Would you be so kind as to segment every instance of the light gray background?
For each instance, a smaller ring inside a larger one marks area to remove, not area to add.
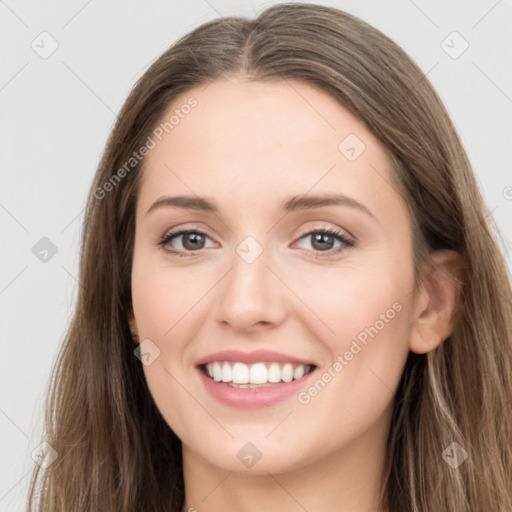
[[[79,240],[85,197],[116,114],[139,75],[176,39],[202,23],[222,15],[253,16],[274,2],[214,0],[168,1],[126,1],[74,0],[65,2],[0,0],[2,27],[0,32],[1,70],[0,80],[2,184],[0,190],[0,216],[2,239],[0,286],[2,358],[1,367],[0,441],[1,445],[0,511],[23,510],[32,466],[31,452],[37,447],[42,429],[42,406],[49,373],[73,310],[76,296]],[[335,6],[361,17],[400,44],[425,72],[444,101],[473,164],[483,195],[504,236],[503,248],[511,268],[509,253],[512,230],[512,176],[509,165],[512,160],[512,4],[511,0],[435,1],[418,0],[366,1],[333,0],[313,3]],[[56,245],[58,252],[45,263],[34,255],[31,248],[44,236]],[[44,60],[30,45],[49,50],[51,40],[40,35],[45,30],[58,42],[58,49]],[[444,50],[450,44],[452,53],[461,49],[462,40],[448,36],[456,30],[470,46],[455,60]]]

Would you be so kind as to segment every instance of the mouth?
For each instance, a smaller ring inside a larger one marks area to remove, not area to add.
[[[242,409],[255,409],[272,406],[288,399],[297,394],[306,387],[316,373],[317,365],[308,360],[285,354],[266,350],[257,350],[250,353],[232,350],[224,350],[204,357],[196,362],[196,370],[199,378],[206,392],[216,401],[231,408]]]
[[[311,373],[317,367],[313,364],[307,364],[287,362],[278,362],[264,361],[248,364],[237,361],[223,361],[219,360],[199,365],[201,372],[209,379],[215,382],[224,384],[230,387],[242,389],[253,389],[265,387],[270,387],[301,380]]]

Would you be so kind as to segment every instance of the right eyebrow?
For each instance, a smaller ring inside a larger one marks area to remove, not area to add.
[[[173,206],[183,208],[203,211],[211,213],[218,213],[218,208],[214,203],[206,198],[197,196],[187,196],[184,195],[180,196],[163,196],[154,202],[145,214],[146,215],[155,210],[162,207],[169,207]]]

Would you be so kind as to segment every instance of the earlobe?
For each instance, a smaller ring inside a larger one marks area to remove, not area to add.
[[[419,294],[414,315],[409,345],[411,351],[418,354],[423,354],[435,349],[451,335],[460,312],[462,292],[465,270],[465,263],[463,258],[459,253],[449,250],[438,250],[431,254],[434,265],[432,269],[424,279],[418,292]]]
[[[130,307],[127,314],[127,321],[129,325],[130,330],[133,341],[137,344],[139,343],[139,339],[137,326],[134,315],[132,307]]]

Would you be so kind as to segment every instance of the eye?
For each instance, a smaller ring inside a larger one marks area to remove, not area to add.
[[[205,240],[208,236],[203,232],[195,230],[180,230],[182,231],[173,232],[165,234],[158,243],[158,245],[162,246],[163,250],[167,252],[182,257],[191,256],[194,254],[186,254],[187,251],[190,252],[199,250],[204,248]],[[178,250],[173,250],[166,247],[172,240],[180,238],[183,237],[181,242],[182,248],[178,248]]]
[[[194,256],[195,252],[205,248],[206,239],[209,239],[208,235],[198,230],[181,230],[174,232],[168,233],[163,236],[158,243],[165,252],[182,257]],[[313,249],[317,257],[328,257],[339,253],[348,247],[354,246],[355,242],[339,231],[327,228],[310,231],[302,236],[299,240],[310,238]],[[168,247],[174,239],[178,239],[181,238],[181,247],[174,250]],[[336,249],[333,246],[337,240],[340,244]]]
[[[351,247],[355,245],[354,241],[341,232],[333,229],[326,228],[324,229],[317,229],[309,232],[302,236],[299,240],[306,240],[309,238],[314,251],[317,252],[317,257],[328,257],[339,253],[348,247]],[[333,246],[337,240],[340,244],[336,249]]]

